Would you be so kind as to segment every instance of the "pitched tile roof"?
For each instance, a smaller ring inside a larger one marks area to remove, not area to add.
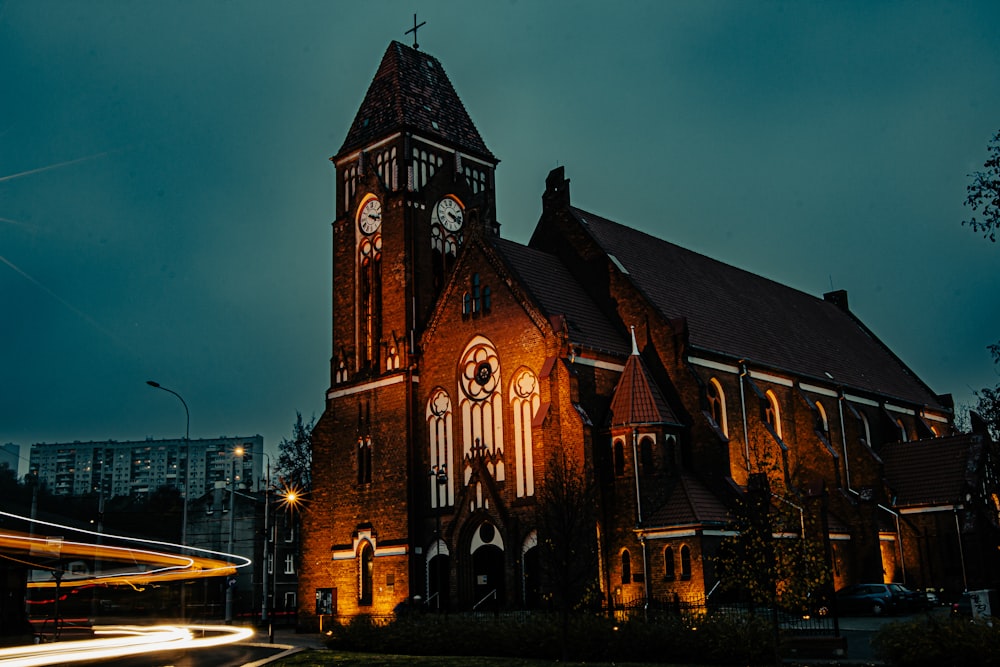
[[[774,369],[822,380],[830,374],[839,385],[914,403],[941,408],[940,400],[899,359],[853,316],[833,303],[707,257],[639,231],[576,208],[570,210],[598,244],[628,271],[629,279],[665,318],[685,318],[692,347]]]
[[[727,506],[695,477],[687,474],[682,474],[671,491],[665,503],[650,514],[644,522],[647,528],[693,525],[711,523],[725,524],[731,519]]]
[[[629,426],[645,424],[663,424],[680,425],[679,421],[663,397],[658,387],[651,379],[638,352],[633,352],[628,358],[612,398],[608,418],[609,426]]]
[[[414,131],[425,137],[439,139],[468,153],[495,162],[495,158],[486,146],[437,58],[393,40],[387,49],[338,155],[360,148],[391,133],[403,130]]]
[[[506,239],[495,238],[490,241],[517,276],[524,287],[550,319],[562,317],[571,343],[623,357],[629,353],[629,346],[622,332],[615,328],[566,268],[556,257]]]
[[[958,503],[964,501],[966,493],[975,483],[983,450],[983,437],[975,433],[956,436],[887,444],[880,452],[884,465],[885,480],[895,497],[894,505],[898,507]]]

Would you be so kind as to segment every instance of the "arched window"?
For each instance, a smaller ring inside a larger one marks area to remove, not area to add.
[[[521,368],[515,375],[510,387],[509,394],[514,431],[513,437],[515,450],[516,492],[517,497],[534,496],[533,463],[533,447],[532,424],[540,403],[538,379],[531,370]]]
[[[817,400],[816,404],[817,414],[817,426],[823,436],[829,441],[830,437],[830,428],[828,418],[825,409],[821,403]]]
[[[377,368],[379,364],[379,346],[381,339],[381,296],[382,292],[381,281],[381,256],[382,242],[381,233],[371,238],[362,238],[359,247],[359,260],[360,274],[359,278],[360,304],[361,366],[367,368]]]
[[[682,545],[680,554],[681,564],[681,576],[682,580],[690,580],[692,575],[691,572],[691,559],[690,548],[686,545]]]
[[[860,412],[860,417],[862,425],[864,442],[870,447],[872,446],[871,433],[869,421],[866,414],[864,412]]]
[[[640,439],[639,450],[642,469],[643,474],[651,474],[654,472],[653,453],[653,439],[649,436],[645,436]]]
[[[483,458],[496,481],[505,481],[503,458],[504,447],[502,409],[501,368],[497,351],[489,340],[478,335],[467,346],[461,358],[458,381],[463,430],[463,458],[470,462],[473,458]],[[467,466],[465,472],[465,484],[471,477],[471,467]]]
[[[357,466],[359,484],[370,484],[372,480],[372,440],[370,436],[365,436],[358,439]]]
[[[624,441],[621,439],[615,439],[613,445],[613,458],[614,474],[617,476],[624,476],[625,472],[625,460]]]
[[[368,606],[372,604],[373,598],[373,550],[371,544],[366,541],[362,545],[359,557],[359,605],[364,606]]]
[[[428,475],[430,490],[430,507],[435,508],[442,506],[450,506],[455,502],[452,481],[447,473],[449,464],[453,459],[453,438],[452,434],[453,422],[452,404],[449,396],[443,388],[436,388],[428,401],[425,414],[427,420],[430,470],[435,474]]]
[[[729,437],[725,397],[722,387],[718,380],[714,377],[709,380],[706,390],[710,414],[715,423],[725,436]]]
[[[628,584],[632,582],[631,565],[630,553],[626,548],[621,555],[621,563],[622,567],[621,574],[621,584]]]
[[[678,463],[676,446],[677,440],[675,436],[671,435],[664,436],[664,448],[663,446],[664,460],[663,464],[665,472],[672,472],[676,467]]]
[[[666,546],[663,551],[664,571],[664,576],[665,580],[671,581],[675,580],[676,573],[675,570],[675,562],[674,551],[671,546]]]
[[[776,395],[771,389],[766,392],[765,420],[770,424],[778,438],[782,438],[780,410]]]

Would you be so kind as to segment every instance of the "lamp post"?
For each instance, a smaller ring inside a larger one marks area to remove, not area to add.
[[[267,460],[266,472],[264,486],[264,540],[262,552],[263,556],[264,564],[262,576],[262,597],[261,620],[269,623],[269,636],[273,637],[273,630],[271,629],[270,618],[268,575],[268,568],[267,557],[269,552],[268,548],[269,536],[269,510],[270,500],[269,496],[271,483],[270,475],[271,458],[266,452],[261,452]],[[274,565],[272,560],[272,568]]]
[[[230,498],[230,520],[227,551],[227,554],[232,554],[234,546],[235,518],[235,507],[236,485],[237,478],[236,469],[237,461],[243,456],[244,452],[243,447],[236,447],[233,452]],[[225,624],[231,624],[233,617],[233,588],[235,584],[235,579],[227,579],[226,585],[225,606]]]
[[[435,518],[436,522],[435,535],[436,542],[434,547],[437,551],[435,558],[438,562],[436,569],[437,590],[435,594],[436,598],[436,608],[440,611],[441,603],[441,597],[443,588],[440,546],[441,489],[447,484],[447,468],[446,464],[432,466],[429,475],[435,479],[436,483],[435,492],[436,497]]]
[[[190,489],[189,485],[190,479],[190,445],[189,436],[190,416],[188,407],[182,396],[175,391],[163,386],[154,380],[147,380],[146,384],[152,387],[172,394],[178,398],[185,410],[186,420],[184,446],[184,463],[185,467],[184,480],[184,492],[182,506],[182,524],[181,543],[182,547],[186,547],[188,518],[188,505]],[[182,580],[180,592],[181,619],[186,619],[186,588]],[[103,493],[103,464],[102,466],[102,495]]]

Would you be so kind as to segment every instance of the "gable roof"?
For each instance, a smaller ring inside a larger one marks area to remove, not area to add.
[[[439,139],[468,153],[496,163],[496,159],[486,146],[437,58],[393,40],[387,49],[338,155],[360,148],[392,133],[405,130],[414,131],[425,137]]]
[[[959,503],[964,502],[966,492],[974,486],[977,477],[983,446],[982,436],[974,433],[956,436],[887,444],[882,449],[879,456],[883,459],[885,480],[895,496],[895,507]]]
[[[656,383],[652,381],[638,352],[633,347],[633,352],[628,358],[612,398],[608,419],[610,427],[649,424],[661,424],[680,425],[679,421],[663,397]]]
[[[686,319],[689,344],[701,350],[827,382],[830,374],[838,385],[914,403],[944,409],[936,395],[857,319],[840,306],[571,206],[571,214],[606,253],[625,268],[632,283],[666,319]]]
[[[623,357],[629,354],[629,346],[621,332],[613,326],[582,287],[557,257],[506,239],[492,238],[491,243],[549,319],[561,318],[571,343],[594,350],[602,351]]]

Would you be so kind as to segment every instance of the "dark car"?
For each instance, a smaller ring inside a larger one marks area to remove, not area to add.
[[[863,614],[882,615],[918,609],[920,605],[920,594],[899,584],[869,583],[848,586],[837,592],[837,601],[838,611],[843,614]]]

